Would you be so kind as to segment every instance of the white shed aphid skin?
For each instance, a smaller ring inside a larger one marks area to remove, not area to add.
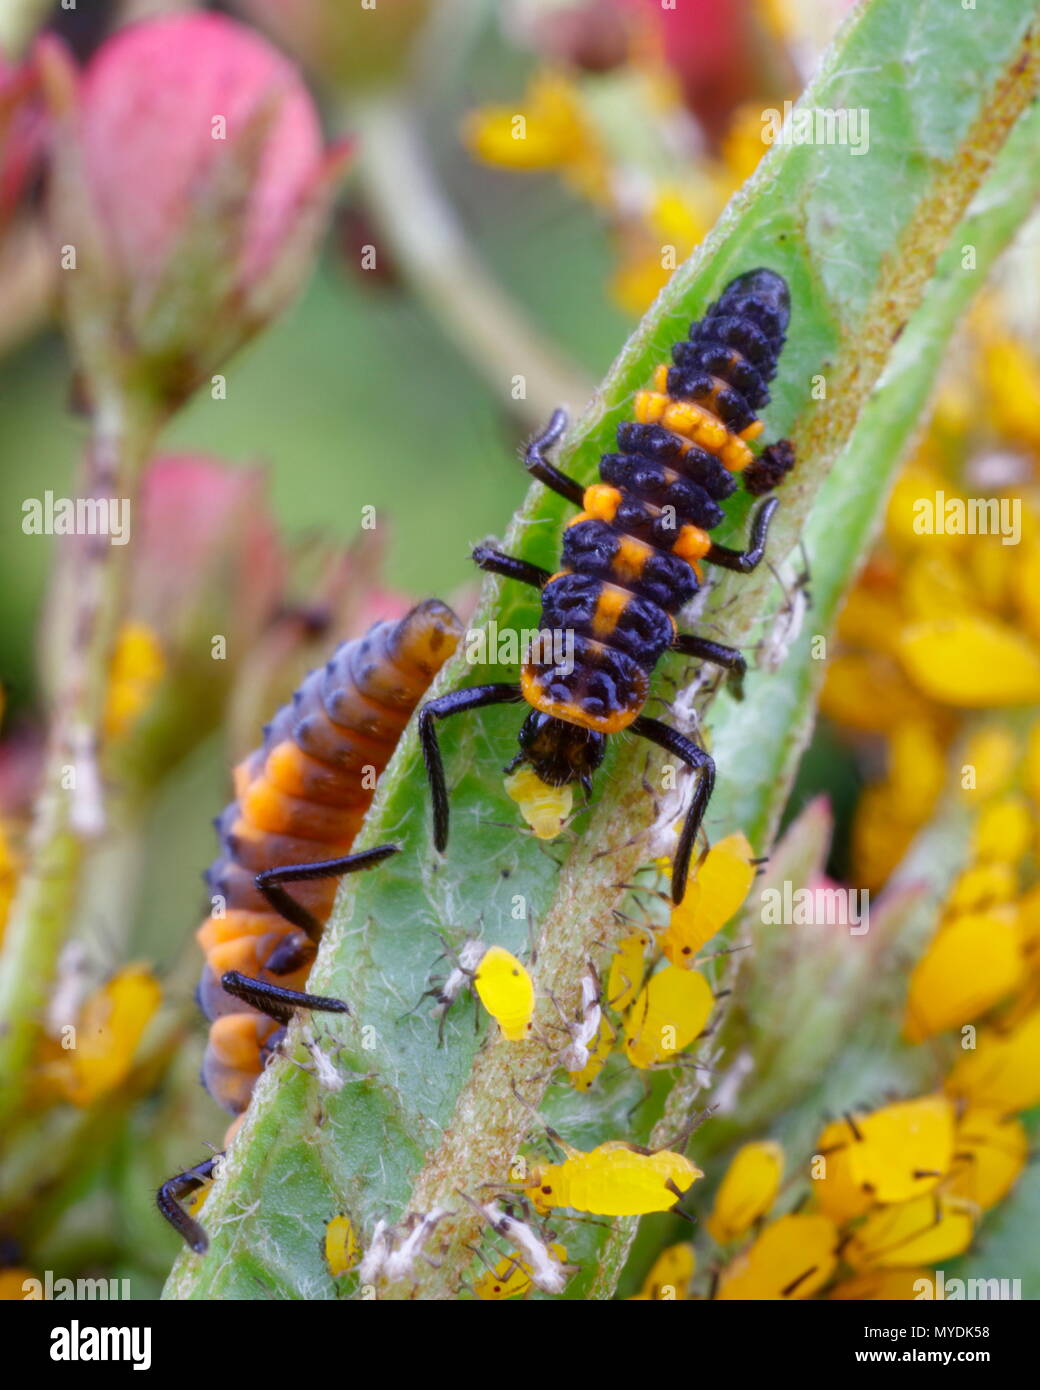
[[[757,647],[756,666],[770,673],[777,671],[785,660],[793,643],[801,631],[812,602],[809,586],[811,578],[807,557],[802,546],[803,566],[799,573],[789,561],[773,572],[784,593],[785,600],[781,608],[775,613],[770,626]]]
[[[359,1279],[361,1284],[374,1285],[383,1270],[390,1246],[390,1229],[385,1221],[379,1220],[374,1228],[372,1238],[365,1252],[359,1267]]]
[[[530,1226],[509,1214],[492,1202],[479,1208],[496,1233],[512,1245],[530,1271],[532,1280],[537,1287],[546,1293],[560,1293],[566,1285],[568,1276],[567,1267],[562,1264]]]
[[[447,1213],[446,1208],[433,1208],[430,1212],[420,1216],[413,1228],[405,1237],[399,1246],[386,1256],[383,1267],[383,1276],[387,1282],[393,1282],[405,1278],[410,1274],[423,1247],[438,1223]]]
[[[433,1018],[443,1018],[462,990],[471,983],[474,974],[486,950],[486,943],[476,938],[471,938],[464,942],[456,957],[456,964],[440,986],[432,992],[437,1002],[429,1014]]]
[[[587,1065],[590,1055],[590,1047],[597,1037],[602,1017],[600,1002],[601,988],[598,975],[590,963],[581,980],[581,992],[580,1015],[577,1021],[571,1021],[566,1024],[572,1040],[560,1055],[561,1064],[568,1072],[579,1072]]]
[[[446,1208],[435,1208],[425,1215],[413,1214],[407,1219],[414,1224],[406,1234],[400,1227],[389,1227],[385,1221],[377,1222],[372,1239],[359,1267],[359,1279],[362,1284],[374,1285],[379,1281],[392,1283],[408,1277],[429,1236],[447,1213]]]

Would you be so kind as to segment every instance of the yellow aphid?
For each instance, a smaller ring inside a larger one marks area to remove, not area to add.
[[[589,1050],[589,1058],[581,1070],[567,1073],[570,1083],[577,1091],[586,1091],[590,1090],[608,1060],[616,1039],[616,1033],[605,1015],[601,1015],[597,1035]]]
[[[638,930],[619,942],[612,957],[608,976],[605,1000],[609,1007],[622,1014],[635,998],[642,984],[646,966],[646,954],[651,944],[650,934],[644,930]]]
[[[842,641],[858,647],[866,647],[873,651],[896,654],[898,633],[903,617],[897,594],[893,592],[878,593],[865,585],[851,590],[838,617],[838,633]]]
[[[939,550],[915,556],[908,567],[901,589],[905,617],[912,621],[946,618],[951,612],[964,612],[978,609],[977,595],[973,592],[969,577],[955,556],[949,550]]]
[[[872,1203],[871,1194],[863,1192],[852,1169],[851,1152],[856,1140],[856,1132],[847,1119],[829,1122],[817,1139],[817,1155],[814,1159],[811,1171],[814,1179],[813,1190],[820,1209],[835,1221],[842,1224],[866,1211]]]
[[[1040,951],[1040,884],[1038,884],[1020,897],[1017,903],[1019,928],[1022,948],[1027,957],[1035,958]]]
[[[181,1200],[181,1204],[186,1212],[191,1216],[196,1218],[203,1209],[213,1189],[213,1176],[204,1181],[201,1185]]]
[[[925,1281],[934,1286],[934,1273],[930,1270],[918,1267],[905,1269],[881,1269],[856,1276],[834,1287],[827,1295],[827,1299],[839,1301],[916,1301],[925,1287]]]
[[[126,732],[136,721],[150,701],[165,672],[165,660],[162,648],[151,628],[139,622],[124,622],[118,634],[112,662],[104,716],[104,728],[107,738],[116,737]]]
[[[968,1109],[957,1125],[954,1164],[944,1190],[974,1203],[984,1211],[996,1206],[1008,1193],[1024,1169],[1029,1153],[1029,1138],[1019,1118],[977,1105]]]
[[[897,1268],[934,1264],[962,1253],[970,1244],[973,1237],[976,1208],[961,1198],[943,1193],[923,1195],[908,1202],[874,1209],[853,1231],[843,1250],[843,1257],[855,1271],[880,1267]]]
[[[696,1270],[694,1247],[686,1242],[668,1247],[658,1256],[646,1277],[639,1293],[631,1297],[630,1301],[686,1301],[689,1297],[689,1288]]]
[[[986,334],[988,339],[983,358],[983,380],[988,409],[1005,438],[1017,440],[1034,449],[1040,446],[1040,379],[1035,359],[1024,345],[997,328],[991,327]]]
[[[463,135],[468,149],[476,158],[489,165],[514,170],[539,171],[565,168],[580,155],[585,138],[575,86],[561,75],[543,70],[531,83],[522,103],[522,109],[505,105],[483,107],[470,114],[464,122]]]
[[[357,1265],[361,1257],[361,1249],[353,1223],[348,1215],[339,1215],[331,1219],[326,1228],[325,1239],[325,1257],[332,1277],[337,1278],[347,1273]]]
[[[493,1270],[487,1271],[473,1286],[478,1299],[485,1301],[502,1301],[518,1297],[525,1297],[534,1287],[531,1268],[518,1252],[502,1257]],[[562,1266],[567,1263],[567,1252],[565,1246],[554,1242],[548,1248]]]
[[[524,1040],[530,1032],[535,1000],[533,983],[527,970],[513,954],[501,946],[492,946],[485,952],[474,975],[474,986],[483,1005],[499,1025],[505,1038],[510,1041]]]
[[[670,1210],[703,1173],[683,1155],[668,1150],[646,1153],[620,1141],[609,1141],[586,1153],[568,1148],[564,1162],[537,1165],[532,1171],[526,1194],[540,1212],[566,1207],[577,1211],[606,1216],[640,1215],[652,1212]]]
[[[918,1043],[941,1032],[973,1021],[1018,987],[1024,978],[1025,968],[1017,919],[1013,909],[997,907],[987,912],[959,916],[936,935],[911,973],[903,1034],[910,1043]]]
[[[1040,804],[1040,721],[1031,724],[1027,741],[1026,754],[1022,770],[1023,786],[1035,804]]]
[[[1027,803],[1020,797],[1006,797],[983,808],[978,817],[972,839],[973,856],[979,860],[1014,864],[1026,853],[1031,841],[1033,822]]]
[[[979,731],[970,736],[965,745],[962,764],[974,769],[972,796],[982,800],[1003,792],[1014,774],[1020,755],[1019,743],[1007,730],[997,727],[990,727]]]
[[[864,732],[887,733],[906,720],[927,717],[928,704],[914,688],[894,661],[882,654],[872,653],[839,653],[828,663],[821,698],[821,708],[828,717],[849,728]]]
[[[1034,703],[1040,700],[1040,657],[1032,644],[1012,627],[983,617],[963,616],[910,625],[902,631],[900,648],[903,665],[916,686],[929,697],[957,708],[982,708]]]
[[[984,1105],[1007,1113],[1021,1111],[1040,1103],[1040,1008],[1026,1015],[1014,1028],[1001,1032],[992,1027],[978,1029],[974,1048],[962,1050],[944,1084],[949,1095],[965,1098],[974,1105]]]
[[[573,785],[552,786],[542,781],[530,766],[523,765],[504,779],[504,787],[508,796],[517,804],[524,819],[538,839],[554,840],[561,832],[571,812],[573,804]]]
[[[120,1086],[131,1072],[140,1038],[161,1004],[161,988],[148,970],[141,965],[129,965],[86,999],[76,1026],[75,1047],[62,1052],[46,1069],[68,1101],[84,1108]]]
[[[891,795],[899,809],[900,820],[914,824],[924,821],[930,815],[941,792],[946,778],[946,765],[943,747],[934,730],[934,720],[910,720],[900,724],[893,730],[889,744],[887,784]]]
[[[706,1223],[708,1231],[716,1242],[722,1245],[729,1244],[743,1236],[757,1220],[771,1208],[779,1190],[784,1168],[784,1154],[780,1145],[771,1141],[759,1141],[746,1144],[739,1150],[730,1164],[716,1194],[713,1209]]]
[[[690,966],[700,948],[733,917],[745,900],[755,876],[754,853],[745,836],[739,832],[730,835],[714,844],[692,878],[683,902],[673,908],[669,925],[661,938],[662,951],[674,966]]]
[[[899,807],[891,785],[884,781],[865,787],[857,804],[852,831],[852,844],[855,879],[872,891],[883,885],[892,871],[902,859],[917,828],[913,822],[904,822],[898,817]]]
[[[850,1169],[853,1182],[877,1203],[903,1203],[934,1188],[949,1170],[952,1161],[954,1142],[954,1109],[946,1096],[930,1095],[920,1098],[891,1104],[863,1117],[853,1116],[858,1136],[850,1149]]]
[[[944,905],[944,911],[948,918],[963,913],[976,912],[1001,903],[1009,902],[1017,896],[1019,887],[1018,873],[1010,863],[994,862],[974,865],[963,871],[956,881]]]
[[[720,1300],[802,1300],[817,1292],[829,1279],[837,1263],[838,1231],[833,1222],[825,1216],[796,1214],[782,1217],[768,1226],[746,1251],[731,1262],[720,1276],[716,1297]]]
[[[706,979],[698,971],[681,969],[669,964],[651,977],[625,1015],[624,1026],[626,1055],[633,1066],[644,1069],[668,1062],[687,1047],[702,1032],[714,1005],[714,996]]]

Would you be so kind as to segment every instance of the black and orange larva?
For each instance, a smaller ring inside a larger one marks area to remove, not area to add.
[[[749,445],[763,430],[754,412],[766,403],[789,320],[789,292],[782,276],[760,268],[736,278],[673,350],[673,367],[660,366],[651,389],[637,393],[633,421],[618,426],[618,451],[601,457],[599,482],[585,489],[544,458],[566,428],[566,415],[558,410],[544,433],[529,445],[524,460],[529,473],[581,509],[565,530],[561,568],[555,573],[481,545],[472,554],[479,567],[533,585],[542,591],[541,633],[573,637],[574,662],[560,661],[556,651],[524,664],[519,684],[496,683],[458,690],[426,704],[420,712],[419,729],[433,801],[435,845],[443,851],[448,837],[448,800],[435,723],[440,718],[494,704],[526,702],[532,708],[519,734],[520,752],[506,771],[527,764],[537,785],[529,797],[577,782],[588,792],[592,773],[604,758],[606,737],[626,728],[662,747],[700,774],[673,861],[672,892],[676,903],[683,898],[691,853],[715,781],[712,758],[683,734],[641,713],[648,697],[650,673],[668,649],[727,668],[738,694],[746,665],[739,651],[695,635],[679,634],[674,617],[701,586],[700,560],[747,574],[761,562],[776,498],[764,501],[751,520],[749,549],[739,552],[714,543],[708,533],[724,519],[721,503],[734,491],[738,472],[753,496],[771,491],[794,465],[791,443],[780,440],[756,457]]]
[[[196,933],[206,957],[197,998],[211,1025],[201,1080],[221,1107],[241,1118],[256,1082],[296,1010],[349,1011],[343,1001],[302,993],[341,875],[374,866],[397,851],[394,844],[355,853],[349,851],[372,799],[376,783],[415,708],[460,638],[462,626],[450,607],[429,599],[397,622],[380,622],[363,637],[340,645],[326,666],[310,673],[292,699],[264,729],[264,744],[235,768],[235,799],[215,821],[222,852],[206,874],[216,910]],[[159,1209],[196,1252],[207,1248],[204,1231],[179,1203],[212,1175],[213,1158],[164,1182],[158,1193]],[[284,884],[301,885],[290,895]]]

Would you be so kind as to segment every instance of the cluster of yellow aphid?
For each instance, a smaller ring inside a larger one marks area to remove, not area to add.
[[[741,908],[756,873],[751,846],[739,832],[715,843],[690,881],[683,902],[672,909],[669,921],[662,930],[648,924],[629,933],[617,945],[607,974],[605,1005],[620,1017],[628,1063],[642,1070],[671,1063],[702,1033],[714,1006],[714,996],[707,978],[694,967],[699,952]],[[584,1070],[571,1075],[572,1085],[587,1091],[610,1055],[616,1037],[604,1013],[601,1036]]]
[[[903,1031],[909,1042],[920,1042],[952,1029],[960,1029],[961,1052],[938,1092],[833,1121],[822,1129],[810,1165],[812,1209],[784,1215],[762,1228],[748,1246],[724,1266],[717,1285],[717,1298],[758,1298],[911,1299],[936,1297],[933,1266],[962,1254],[972,1242],[980,1217],[1006,1197],[1028,1161],[1028,1135],[1017,1113],[1040,1103],[1040,1004],[1036,960],[1040,934],[1040,887],[1019,896],[1019,866],[1032,847],[1034,818],[1025,799],[1006,790],[1014,762],[990,739],[989,756],[979,767],[979,790],[986,799],[974,825],[969,862],[950,890],[936,934],[911,975]],[[784,1154],[769,1141],[749,1144],[738,1152],[720,1186],[706,1229],[724,1250],[743,1238],[772,1207],[780,1191]]]
[[[58,1035],[44,1038],[39,1058],[36,1096],[47,1101],[63,1100],[84,1109],[121,1090],[133,1070],[145,1031],[161,1005],[161,987],[148,969],[140,964],[129,964],[88,995],[68,1024],[63,1025]]]
[[[1004,305],[991,291],[972,313],[959,353],[954,355],[926,438],[897,481],[888,504],[884,534],[838,617],[836,651],[830,652],[820,709],[843,730],[884,740],[887,772],[859,797],[852,835],[853,879],[872,890],[882,885],[936,809],[947,780],[947,753],[962,731],[965,715],[1040,704],[1040,491],[1040,361],[1023,337],[1008,328],[1019,305],[1021,276],[1011,262]],[[987,509],[973,526],[971,508]]]

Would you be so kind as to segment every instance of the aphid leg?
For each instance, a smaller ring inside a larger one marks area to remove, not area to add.
[[[307,881],[339,876],[371,868],[398,852],[398,846],[387,844],[338,858],[305,864],[280,866],[262,871],[255,876],[255,885],[274,910],[316,942],[321,938],[322,924],[281,886],[285,883]]]
[[[734,699],[740,700],[744,698],[743,682],[747,671],[746,660],[740,651],[714,641],[691,634],[678,634],[672,649],[681,654],[703,660],[724,668],[728,672],[729,686]]]
[[[208,1238],[200,1225],[180,1205],[181,1200],[195,1192],[211,1179],[218,1156],[214,1156],[166,1180],[157,1191],[156,1200],[160,1213],[181,1236],[194,1252],[200,1254],[205,1253],[208,1247]]]
[[[680,1217],[692,1225],[697,1225],[696,1218],[691,1214],[682,1209],[681,1203],[685,1194],[670,1177],[665,1184],[668,1190],[676,1195],[677,1201],[669,1210],[671,1214]]]
[[[751,521],[749,536],[750,545],[746,551],[737,551],[713,543],[704,558],[710,563],[746,574],[755,569],[764,557],[769,525],[780,501],[772,496],[758,508]]]
[[[552,1144],[567,1158],[572,1158],[578,1155],[580,1151],[568,1144],[556,1130],[551,1127],[537,1109],[524,1099],[514,1082],[511,1087],[515,1097],[539,1125],[543,1127],[546,1135]]]
[[[524,457],[524,463],[528,472],[539,481],[578,507],[583,507],[584,489],[580,483],[564,474],[544,457],[543,451],[552,448],[558,441],[566,429],[567,421],[567,412],[559,408],[553,414],[545,430],[528,444]]]
[[[349,1013],[349,1008],[345,1001],[328,997],[313,995],[289,989],[267,981],[245,976],[236,971],[227,971],[221,977],[221,988],[227,993],[242,1000],[278,1022],[288,1025],[297,1010]]]
[[[640,716],[630,724],[630,732],[645,738],[678,757],[692,770],[700,773],[694,795],[678,843],[673,863],[671,890],[673,902],[677,904],[683,901],[692,850],[714,787],[715,777],[715,765],[711,756],[684,735],[655,719],[647,716]]]
[[[550,571],[534,564],[506,554],[485,545],[477,545],[472,551],[471,558],[481,571],[498,574],[542,590],[551,577]]]
[[[523,699],[519,685],[495,683],[451,692],[424,705],[419,713],[418,730],[433,803],[434,843],[437,850],[443,852],[447,845],[449,824],[449,806],[442,759],[436,734],[434,721],[448,716],[502,703],[520,703]]]

